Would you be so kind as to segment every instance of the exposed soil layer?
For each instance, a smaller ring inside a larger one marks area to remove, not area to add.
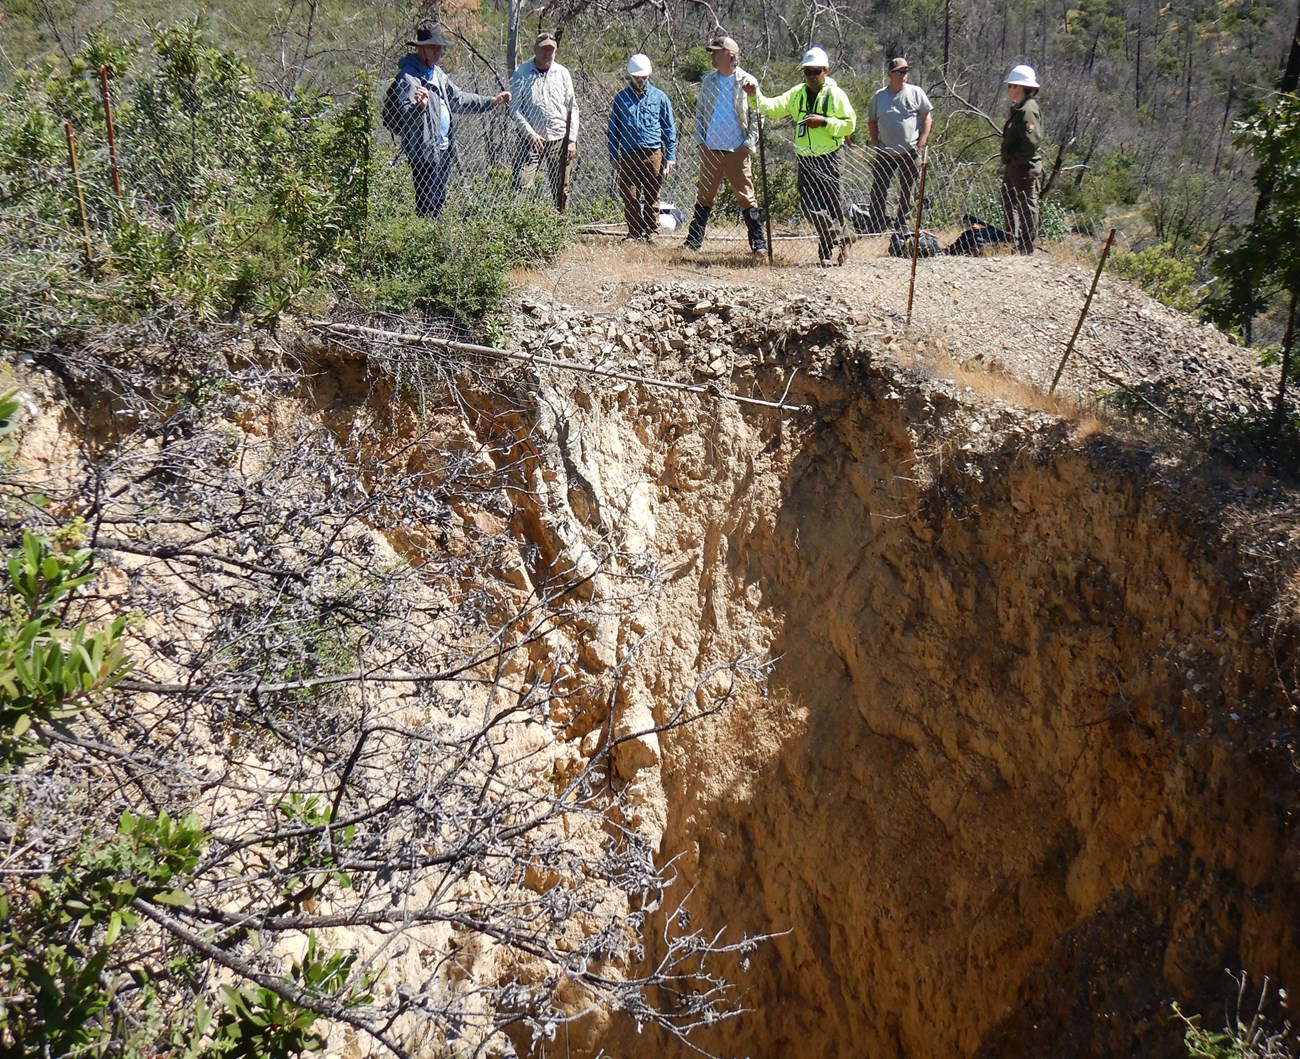
[[[1003,385],[960,386],[935,366],[936,335],[881,326],[884,316],[840,299],[684,288],[624,291],[622,307],[603,315],[531,302],[533,340],[562,326],[564,354],[715,381],[720,390],[780,396],[811,410],[786,416],[663,391],[552,380],[548,404],[564,422],[561,463],[585,499],[576,521],[644,549],[667,573],[665,591],[644,626],[655,633],[617,707],[631,717],[659,716],[706,666],[742,652],[767,651],[776,660],[769,695],[741,700],[731,713],[665,737],[625,765],[623,779],[646,790],[646,825],[680,861],[694,915],[736,931],[775,932],[743,976],[749,1013],[697,1039],[717,1053],[759,1056],[1092,1056],[1181,1054],[1170,1000],[1218,1019],[1232,987],[1224,968],[1300,982],[1300,864],[1294,827],[1296,667],[1291,608],[1294,503],[1271,487],[1046,410],[1032,411]],[[1246,396],[1252,378],[1223,337],[1186,322],[1212,384]],[[616,1055],[687,1054],[686,1050],[630,1035],[599,1042]],[[1169,351],[1133,348],[1131,358],[1155,363]]]

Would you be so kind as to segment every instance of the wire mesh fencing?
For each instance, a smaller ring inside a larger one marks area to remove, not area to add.
[[[923,155],[878,150],[868,143],[864,100],[857,100],[858,129],[831,158],[801,159],[796,152],[796,129],[788,119],[763,122],[762,148],[746,161],[765,227],[770,217],[773,261],[778,264],[809,264],[861,254],[911,256],[909,233],[921,224],[920,253],[985,254],[1011,248],[1014,239],[1005,209],[1002,170],[995,156],[979,162],[949,154],[940,138]],[[555,202],[583,235],[611,240],[636,235],[617,167],[612,167],[607,134],[614,101],[629,81],[615,73],[571,67],[577,124],[571,138],[547,140],[541,151],[528,141],[504,104],[478,113],[452,113],[454,147],[436,168],[404,159],[398,141],[379,129],[377,149],[403,177],[389,176],[385,193],[373,203],[375,210],[422,212],[420,193],[432,186],[439,212],[473,202],[480,215],[524,198]],[[655,160],[657,180],[641,181],[656,191],[657,241],[683,243],[698,200],[715,196],[699,193],[702,173],[717,190],[700,250],[704,260],[726,261],[751,255],[755,233],[730,179],[718,180],[693,133],[698,84],[656,75],[650,83],[665,93],[671,105],[676,142]],[[1092,247],[1103,233],[1094,219],[1068,211],[1048,194],[1039,203],[1037,246]],[[499,92],[503,85],[477,69],[451,75],[458,87],[485,100]]]
[[[119,78],[98,81],[93,70],[54,82],[40,75],[13,89],[0,116],[0,251],[6,263],[0,335],[19,348],[68,330],[69,322],[127,318],[161,304],[179,305],[201,317],[244,316],[272,319],[312,284],[384,284],[392,240],[375,234],[386,222],[401,228],[409,258],[457,258],[444,266],[446,305],[488,306],[492,283],[464,273],[458,262],[479,250],[475,236],[531,222],[544,240],[575,233],[599,247],[639,233],[700,263],[763,262],[754,249],[767,244],[777,266],[910,252],[911,242],[899,232],[921,224],[924,248],[971,253],[1002,252],[1001,174],[995,159],[952,153],[937,133],[925,158],[883,155],[866,144],[860,98],[858,133],[815,172],[796,154],[796,129],[787,121],[765,122],[760,150],[741,162],[702,149],[695,137],[698,85],[665,69],[650,80],[667,98],[673,130],[639,180],[611,162],[609,123],[629,80],[621,71],[572,65],[574,110],[538,146],[498,99],[507,83],[484,64],[463,63],[450,76],[463,95],[448,114],[445,149],[416,159],[380,120],[393,69],[378,71],[370,93],[271,97],[195,42],[172,41],[156,64],[141,63]],[[1049,194],[1042,200],[1040,246],[1072,245],[1093,257],[1100,233],[1086,216],[1067,211]],[[713,200],[697,252],[684,249],[697,200]],[[555,226],[537,225],[538,205],[548,204]],[[448,220],[458,225],[455,241],[435,235]],[[433,218],[428,235],[410,223],[422,215]],[[509,254],[509,240],[497,240],[494,252]],[[409,249],[428,238],[428,251]],[[186,53],[204,61],[180,63]]]

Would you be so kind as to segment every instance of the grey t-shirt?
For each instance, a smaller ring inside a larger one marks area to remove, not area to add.
[[[905,84],[897,94],[891,93],[888,87],[883,88],[873,95],[869,106],[868,119],[877,121],[880,146],[888,150],[902,150],[914,147],[917,143],[921,121],[933,108],[924,90],[914,84]]]

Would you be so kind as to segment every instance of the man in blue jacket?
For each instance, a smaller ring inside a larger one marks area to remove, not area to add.
[[[658,199],[663,180],[676,165],[677,134],[670,101],[662,91],[648,83],[653,69],[647,55],[639,53],[632,56],[627,65],[629,85],[617,94],[612,105],[607,130],[608,147],[611,167],[618,175],[618,192],[623,204],[629,239],[641,239],[653,245],[658,227]]]
[[[505,90],[494,96],[485,96],[461,90],[450,81],[440,64],[444,50],[453,43],[436,23],[425,22],[417,27],[415,39],[406,43],[415,50],[403,57],[399,65],[399,93],[398,104],[400,135],[403,150],[411,169],[416,198],[416,213],[423,217],[436,218],[445,205],[447,183],[454,154],[453,113],[481,113],[510,102],[511,93]]]

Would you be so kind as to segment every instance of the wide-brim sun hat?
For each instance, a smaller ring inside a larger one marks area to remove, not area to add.
[[[1040,86],[1036,76],[1036,72],[1032,66],[1025,64],[1020,64],[1012,68],[1004,82],[1009,85],[1017,85],[1028,88],[1039,88]]]
[[[447,47],[453,44],[453,40],[445,35],[440,26],[435,25],[417,27],[415,38],[407,41],[407,46],[413,48],[428,45]]]
[[[829,60],[827,54],[824,49],[815,46],[808,49],[802,59],[800,64],[801,68],[813,68],[828,69],[829,65]]]
[[[627,74],[630,76],[650,76],[652,72],[652,63],[648,56],[642,53],[635,53],[629,60],[627,66]]]

